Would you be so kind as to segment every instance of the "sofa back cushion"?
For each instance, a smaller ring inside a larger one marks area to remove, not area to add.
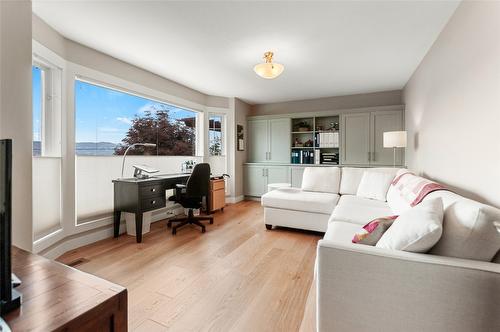
[[[345,195],[357,195],[358,188],[364,173],[367,170],[381,172],[386,172],[395,176],[396,172],[400,169],[394,168],[362,168],[346,167],[342,167],[342,173],[340,187],[340,194]]]
[[[338,194],[339,193],[340,179],[340,167],[306,167],[304,170],[301,189],[305,191],[322,192]]]
[[[500,234],[496,229],[494,222],[500,220],[500,210],[495,208],[463,197],[448,191],[436,191],[427,196],[424,201],[438,197],[442,197],[444,208],[443,233],[439,242],[431,249],[430,253],[444,256],[485,261],[492,261],[495,256],[500,249]]]
[[[387,196],[387,192],[395,176],[389,173],[368,170],[364,172],[364,173],[358,188],[356,195],[365,198],[379,200],[385,202]]]

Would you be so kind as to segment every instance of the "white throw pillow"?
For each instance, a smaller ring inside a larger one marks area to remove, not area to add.
[[[395,175],[382,172],[372,171],[365,171],[362,178],[357,191],[356,195],[361,197],[383,201],[386,201],[387,192],[391,183]]]
[[[333,193],[338,194],[339,190],[340,180],[340,171],[339,167],[319,167],[306,167],[303,174],[302,185],[301,189],[305,191],[324,192],[329,193]]]
[[[431,249],[439,240],[442,234],[443,212],[443,203],[441,198],[436,198],[431,200],[421,202],[420,204],[406,211],[398,217],[377,243],[375,247],[389,249],[423,253]]]

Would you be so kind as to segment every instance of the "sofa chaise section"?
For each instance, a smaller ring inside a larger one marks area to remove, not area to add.
[[[281,188],[272,191],[262,196],[262,205],[265,207],[264,212],[264,217],[266,225],[269,229],[273,226],[279,226],[303,229],[324,232],[327,230],[327,225],[331,214],[339,199],[339,194],[305,191],[295,188]]]

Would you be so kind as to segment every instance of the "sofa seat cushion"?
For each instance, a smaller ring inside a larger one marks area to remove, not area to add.
[[[358,225],[363,225],[377,218],[390,216],[394,214],[391,210],[386,202],[350,195],[342,195],[330,218],[330,222],[335,221],[340,221],[353,223]],[[359,226],[357,228],[359,231]]]
[[[329,222],[327,231],[324,236],[323,240],[329,240],[337,242],[346,243],[351,243],[353,237],[360,229],[359,225],[347,222],[334,221],[336,222]]]
[[[281,188],[264,194],[261,198],[262,205],[268,207],[316,213],[327,214],[331,214],[339,199],[339,195],[338,194],[303,191],[297,188]]]

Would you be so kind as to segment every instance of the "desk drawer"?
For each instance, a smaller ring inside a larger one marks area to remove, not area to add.
[[[215,191],[216,190],[224,189],[225,187],[225,181],[223,180],[211,180],[210,182],[211,186],[211,190]]]
[[[142,186],[139,189],[140,193],[140,197],[160,196],[164,196],[165,195],[164,188],[162,184],[154,184],[156,185]]]
[[[144,198],[141,202],[141,209],[144,213],[146,211],[155,210],[160,208],[164,208],[166,205],[166,200],[164,196],[161,197],[152,197],[145,199]]]

